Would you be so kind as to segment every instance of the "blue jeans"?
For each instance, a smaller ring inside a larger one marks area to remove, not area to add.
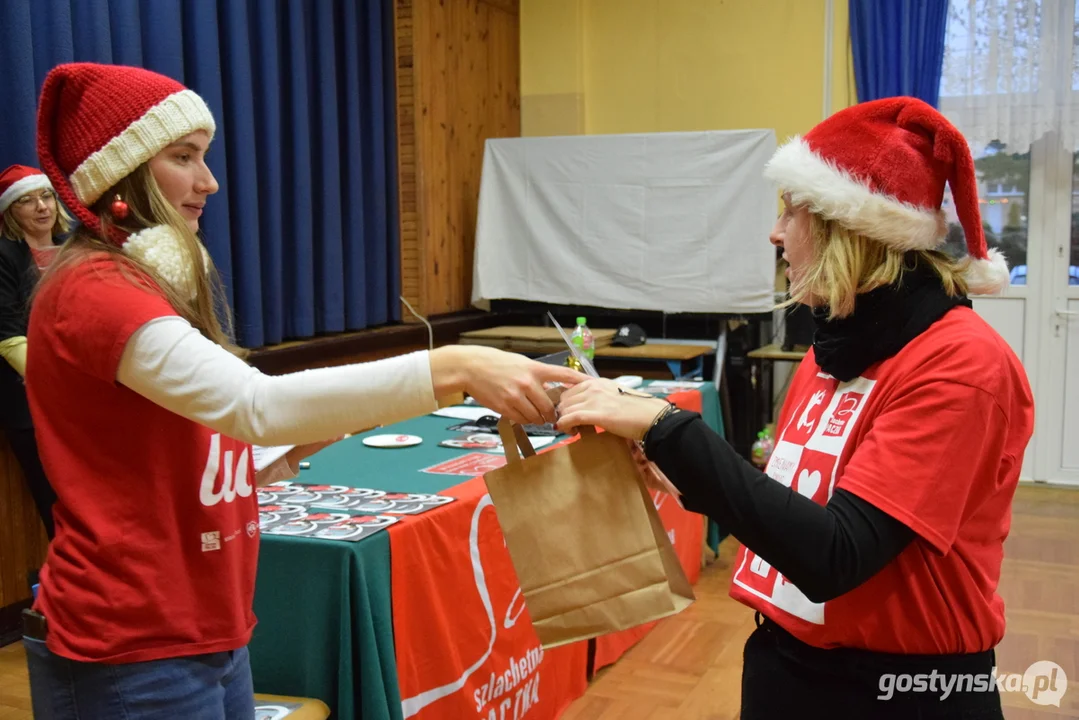
[[[36,720],[148,720],[186,718],[205,720],[254,720],[254,694],[247,647],[235,651],[128,664],[104,664],[72,661],[52,654],[41,640],[24,637],[30,681],[33,713]]]

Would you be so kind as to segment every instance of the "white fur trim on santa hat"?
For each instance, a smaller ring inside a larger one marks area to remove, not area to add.
[[[191,90],[183,90],[167,97],[149,110],[80,164],[69,179],[79,201],[89,207],[111,187],[170,144],[197,130],[207,130],[212,138],[217,128],[211,112],[201,97]]]
[[[195,297],[197,290],[191,262],[180,238],[172,228],[166,225],[162,225],[149,228],[129,236],[122,248],[124,253],[156,271],[164,280],[191,299]],[[209,258],[205,248],[200,244],[204,265],[208,266]]]
[[[969,293],[973,295],[986,295],[998,293],[1010,285],[1010,271],[1005,257],[998,249],[988,249],[988,259],[971,259],[970,263],[964,273],[964,278],[968,285]]]
[[[0,216],[4,213],[15,200],[33,191],[43,189],[54,189],[47,176],[43,174],[33,174],[20,179],[14,183],[5,191],[0,196]]]
[[[947,225],[943,212],[926,210],[900,201],[893,197],[873,192],[849,173],[816,154],[802,138],[795,137],[777,151],[765,168],[765,176],[790,194],[794,205],[807,204],[813,212],[838,222],[850,230],[900,250],[925,250],[939,247],[946,234]]]

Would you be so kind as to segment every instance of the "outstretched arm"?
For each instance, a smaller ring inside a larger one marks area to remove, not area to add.
[[[685,508],[706,514],[795,584],[812,602],[825,602],[856,588],[892,561],[916,536],[910,528],[854,494],[839,488],[824,506],[765,475],[741,456],[695,413],[679,412],[660,422],[648,435],[645,452],[680,491]]]
[[[559,425],[563,430],[592,423],[622,436],[645,441],[645,454],[679,491],[685,508],[708,515],[795,584],[811,600],[823,603],[860,585],[895,558],[913,540],[914,532],[898,520],[851,493],[839,489],[824,507],[779,483],[743,459],[727,442],[708,427],[697,413],[672,410],[666,401],[625,395],[609,382],[590,380],[562,394]]]
[[[267,376],[206,338],[182,319],[171,315],[148,321],[129,338],[117,369],[117,381],[155,403],[231,437],[261,445],[298,445],[338,437],[361,428],[388,424],[436,410],[436,398],[461,391],[471,393],[479,403],[521,422],[542,422],[554,419],[554,408],[543,389],[543,382],[573,383],[585,377],[566,368],[546,365],[488,348],[447,347],[372,362],[309,370],[280,376]]]

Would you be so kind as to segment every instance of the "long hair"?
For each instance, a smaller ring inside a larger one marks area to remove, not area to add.
[[[137,276],[148,277],[155,282],[155,288],[176,312],[207,338],[239,356],[245,356],[248,352],[234,344],[232,318],[217,271],[199,239],[176,209],[165,198],[148,165],[144,163],[106,192],[90,209],[101,221],[101,234],[97,235],[81,225],[63,246],[43,276],[38,288],[42,287],[67,269],[96,256],[106,255],[119,265],[124,275],[134,283],[144,286]],[[194,298],[188,297],[160,276],[152,267],[124,253],[120,248],[105,239],[112,224],[131,234],[156,226],[166,225],[178,235],[193,272],[195,293]],[[121,222],[114,221],[108,208],[118,194],[129,207],[128,217]]]
[[[907,252],[887,246],[876,240],[852,232],[838,223],[810,212],[809,233],[813,259],[790,288],[790,299],[780,307],[797,303],[826,305],[829,320],[848,316],[853,312],[857,295],[878,287],[901,283],[904,272],[910,269],[906,265]],[[922,250],[916,252],[919,265],[929,266],[940,279],[945,292],[951,296],[967,295],[968,289],[963,273],[970,260],[966,257],[957,260],[942,252],[934,250]]]

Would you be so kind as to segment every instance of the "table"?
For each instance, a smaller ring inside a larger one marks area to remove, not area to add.
[[[470,451],[438,447],[439,440],[458,434],[445,429],[458,421],[429,415],[375,431],[415,434],[425,438],[420,446],[396,450],[377,450],[362,445],[363,434],[338,443],[311,457],[311,468],[301,472],[298,482],[375,488],[403,492],[443,493],[459,498],[455,503],[393,525],[387,530],[355,543],[263,535],[258,571],[254,609],[259,621],[250,645],[255,691],[321,699],[331,708],[334,718],[402,719],[402,677],[406,699],[426,660],[453,653],[467,644],[474,627],[461,628],[460,638],[436,637],[424,652],[401,652],[400,647],[416,647],[408,636],[412,627],[395,626],[395,608],[409,592],[431,603],[440,591],[437,578],[412,577],[405,556],[393,549],[420,533],[429,540],[411,555],[452,563],[468,557],[467,546],[439,533],[450,533],[452,507],[480,509],[486,491],[482,479],[423,473],[419,470]],[[545,697],[556,696],[554,679],[583,683],[562,693],[583,692],[586,648],[569,646],[549,673],[544,664]],[[706,382],[699,392],[702,416],[712,428],[722,433],[716,390]],[[507,606],[505,622],[511,621]]]
[[[537,326],[499,326],[485,329],[462,332],[459,336],[459,343],[463,345],[479,345],[524,354],[544,354],[566,350],[566,344],[557,328]],[[594,347],[598,348],[610,345],[617,333],[617,329],[590,328],[593,335]],[[573,326],[563,329],[571,335],[575,330]]]
[[[707,345],[666,343],[659,341],[649,341],[642,345],[632,347],[612,346],[595,349],[595,358],[614,358],[644,360],[660,360],[666,362],[674,378],[679,380],[703,377],[703,365],[704,357],[715,353],[715,347]],[[682,362],[693,361],[692,366],[687,370],[683,367]]]
[[[596,358],[643,360],[656,360],[665,362],[675,379],[689,379],[702,376],[704,357],[715,353],[716,348],[714,343],[710,345],[685,341],[677,342],[667,342],[663,340],[650,340],[642,345],[631,347],[616,346],[611,344],[618,331],[613,329],[592,329]],[[565,343],[556,328],[531,326],[499,326],[480,330],[462,332],[459,337],[460,344],[476,344],[529,355],[555,353],[566,349]],[[694,361],[688,370],[683,369],[683,362]],[[572,328],[566,328],[566,332],[572,332]]]
[[[789,350],[785,350],[778,344],[769,344],[748,352],[748,357],[760,360],[800,362],[805,356],[808,350],[801,350],[797,349]]]

